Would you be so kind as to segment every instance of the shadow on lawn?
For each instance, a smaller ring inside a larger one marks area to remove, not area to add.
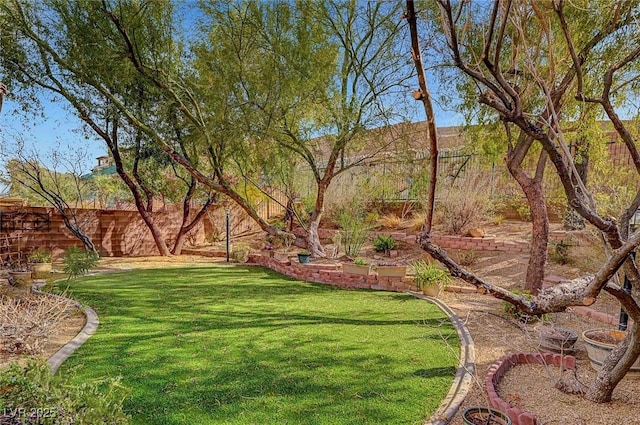
[[[416,314],[415,320],[405,307],[428,305],[407,295],[359,291],[343,291],[329,286],[296,281],[258,267],[212,267],[138,271],[93,277],[72,283],[72,291],[98,311],[102,322],[98,331],[69,363],[84,363],[84,373],[95,377],[121,375],[132,391],[127,407],[137,423],[154,424],[221,423],[311,424],[332,423],[330,418],[351,418],[338,423],[360,423],[397,424],[399,411],[412,412],[413,422],[424,419],[425,401],[416,403],[416,399],[428,399],[436,405],[449,386],[456,367],[441,364],[426,364],[420,343],[442,340],[444,335],[455,337],[455,331],[435,308]],[[437,385],[443,386],[442,395],[429,398],[430,390]],[[446,354],[437,361],[447,361]],[[410,351],[403,353],[399,345]]]

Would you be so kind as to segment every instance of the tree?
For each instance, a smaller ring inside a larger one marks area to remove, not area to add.
[[[507,166],[524,191],[533,214],[533,232],[539,243],[532,242],[532,257],[540,257],[529,263],[528,275],[536,276],[537,282],[528,282],[532,289],[540,288],[545,265],[542,249],[547,238],[548,226],[544,196],[539,187],[540,176],[548,160],[561,183],[570,207],[601,233],[610,255],[595,275],[583,277],[541,290],[530,300],[505,290],[466,271],[431,241],[427,232],[421,234],[420,246],[447,266],[453,275],[487,291],[491,295],[509,302],[530,315],[565,310],[568,306],[591,305],[603,290],[619,300],[634,322],[623,341],[612,351],[591,386],[586,389],[586,397],[595,402],[610,402],[613,390],[640,354],[640,331],[636,325],[640,319],[640,276],[632,254],[640,243],[640,233],[628,234],[629,220],[640,206],[640,191],[631,197],[617,220],[602,214],[573,167],[574,159],[567,148],[564,129],[584,115],[585,108],[596,105],[610,121],[626,147],[636,174],[640,172],[640,157],[629,122],[620,118],[619,111],[629,107],[629,99],[636,96],[640,79],[639,66],[640,48],[637,44],[639,11],[634,2],[616,1],[598,5],[593,10],[558,0],[551,3],[496,1],[489,7],[484,3],[436,0],[445,50],[467,84],[468,92],[475,94],[478,106],[493,112],[503,124],[508,139]],[[633,289],[629,294],[611,280],[620,269],[632,281]],[[523,158],[538,155],[538,166],[532,177],[522,169]]]
[[[104,60],[103,54],[111,53],[115,57],[122,55],[122,50],[105,48],[109,43],[109,35],[122,43],[121,27],[109,24],[122,24],[119,18],[112,13],[108,3],[88,2],[24,4],[18,1],[4,3],[1,10],[3,21],[3,68],[26,93],[37,89],[51,92],[68,102],[85,124],[104,140],[114,160],[117,173],[131,192],[138,211],[151,233],[161,255],[170,255],[164,233],[153,220],[154,193],[140,176],[141,164],[151,158],[141,158],[142,145],[149,142],[149,138],[140,128],[136,128],[114,104],[114,102],[137,113],[141,118],[152,117],[171,123],[173,115],[170,109],[154,106],[159,96],[154,86],[147,86],[126,66],[122,67]],[[140,36],[135,42],[140,49],[152,42],[170,49],[171,41],[164,32],[168,28],[162,25],[171,15],[171,8],[139,4],[119,3],[114,6],[127,20],[131,19],[131,30]],[[185,187],[182,200],[184,217],[172,251],[179,253],[187,232],[197,225],[214,201],[212,195],[205,200],[200,211],[190,220],[191,206],[197,183],[193,178]],[[153,52],[166,63],[177,58],[170,52],[157,50]],[[182,148],[182,136],[176,135],[174,144]],[[34,96],[23,95],[24,102],[29,102]],[[171,131],[171,126],[163,125],[162,130]],[[117,87],[119,91],[115,94],[110,87]]]
[[[78,168],[84,153],[80,151],[76,151],[75,155],[63,155],[53,152],[49,155],[52,168],[42,166],[42,159],[37,152],[27,152],[21,139],[14,142],[14,151],[9,154],[15,158],[8,161],[5,165],[8,175],[9,194],[15,195],[24,195],[29,198],[35,196],[35,200],[43,201],[54,208],[61,216],[66,227],[77,239],[81,241],[85,249],[97,255],[98,253],[93,242],[86,232],[87,222],[87,216],[78,212],[93,190],[92,184],[81,177],[83,173]],[[57,171],[60,168],[65,168],[66,172]]]
[[[401,119],[406,80],[411,76],[400,47],[400,5],[379,2],[330,1],[324,2],[262,4],[258,2],[245,2],[236,4],[214,3],[208,11],[214,24],[210,26],[209,42],[199,52],[200,59],[208,66],[212,63],[223,63],[227,69],[239,70],[230,75],[239,89],[235,97],[242,100],[242,117],[255,125],[261,123],[260,137],[252,137],[256,151],[275,144],[279,153],[295,157],[309,168],[316,186],[314,205],[307,226],[307,246],[313,256],[324,256],[318,230],[324,211],[325,198],[331,182],[343,172],[388,153],[390,145],[397,143],[400,136],[390,131],[369,131]],[[217,55],[222,59],[218,61],[210,59]],[[215,69],[216,76],[225,70]]]

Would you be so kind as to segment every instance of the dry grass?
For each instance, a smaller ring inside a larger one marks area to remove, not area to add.
[[[381,227],[393,229],[401,228],[403,224],[403,219],[394,214],[387,214],[378,218],[377,223]]]
[[[23,297],[0,296],[0,342],[3,350],[12,354],[27,354],[34,355],[41,354],[49,338],[53,336],[64,321],[77,310],[73,302],[67,298],[48,295],[27,294]]]

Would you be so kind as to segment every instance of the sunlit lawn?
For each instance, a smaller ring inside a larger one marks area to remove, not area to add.
[[[97,333],[62,366],[61,374],[73,366],[82,380],[119,375],[132,392],[125,404],[135,424],[395,424],[419,424],[437,408],[451,384],[456,364],[457,336],[443,314],[432,304],[401,294],[366,291],[345,291],[326,286],[295,281],[260,267],[214,267],[144,270],[88,277],[71,283],[72,296],[96,309],[101,322]]]

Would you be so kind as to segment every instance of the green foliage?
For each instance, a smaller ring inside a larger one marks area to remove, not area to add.
[[[551,248],[550,257],[553,262],[563,265],[570,264],[574,261],[569,256],[570,247],[571,245],[563,240],[561,240],[551,244]]]
[[[50,263],[52,260],[52,251],[48,248],[43,247],[39,247],[30,254],[28,258],[30,263]]]
[[[358,255],[368,236],[370,227],[363,219],[356,214],[350,213],[345,211],[339,215],[339,224],[342,229],[345,254],[350,257],[354,257]]]
[[[4,413],[3,419],[7,421],[2,423],[20,424],[65,425],[69,424],[86,425],[104,424],[109,425],[123,425],[129,423],[129,419],[123,410],[123,402],[127,394],[119,379],[105,379],[77,384],[72,382],[75,377],[73,373],[69,372],[53,375],[45,361],[30,360],[24,368],[16,362],[12,363],[0,373],[0,387],[2,391],[0,399],[0,412]]]
[[[412,263],[412,267],[415,273],[415,280],[417,289],[421,290],[423,287],[436,285],[445,286],[449,284],[451,280],[449,271],[441,268],[434,263],[430,263],[423,260],[419,260]]]
[[[390,235],[387,236],[383,235],[377,235],[373,243],[374,249],[377,252],[387,252],[394,249],[396,245],[394,238]]]
[[[64,262],[63,270],[69,280],[85,274],[98,265],[99,261],[99,257],[95,252],[83,250],[75,246],[72,246],[66,250],[63,258]]]
[[[365,259],[361,258],[356,258],[353,262],[354,265],[364,266],[368,265],[367,261]]]

